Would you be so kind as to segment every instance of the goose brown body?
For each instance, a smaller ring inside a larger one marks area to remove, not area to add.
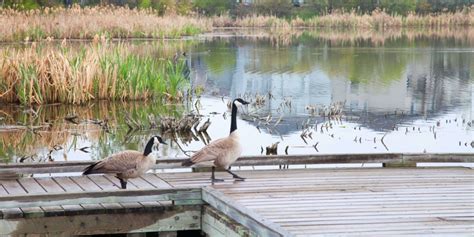
[[[243,180],[245,179],[230,171],[230,167],[232,163],[234,163],[241,154],[242,150],[239,140],[237,129],[237,107],[236,102],[244,105],[250,103],[238,98],[232,102],[232,109],[231,120],[230,133],[227,137],[216,140],[210,143],[204,147],[194,154],[191,158],[187,160],[182,163],[183,166],[191,166],[197,163],[201,163],[211,161],[213,161],[211,180],[214,182],[217,181],[224,181],[220,179],[215,179],[215,167],[222,168],[227,172],[232,175],[234,179],[239,180]]]
[[[227,137],[218,139],[210,143],[206,146],[194,154],[190,159],[191,164],[206,162],[207,161],[213,161],[215,167],[222,168],[227,170],[234,161],[240,156],[242,151],[241,146],[239,140],[238,132],[234,131]]]
[[[91,167],[85,174],[112,173],[117,175],[117,177],[124,179],[136,178],[142,175],[148,171],[155,163],[156,159],[151,156],[144,156],[142,152],[135,151],[131,150],[127,150],[112,155],[103,160],[98,162]]]
[[[132,178],[136,178],[146,173],[155,164],[156,160],[151,154],[153,145],[160,143],[165,144],[162,139],[158,136],[153,136],[148,142],[143,153],[136,151],[132,150],[128,150],[116,153],[108,157],[101,161],[95,163],[87,167],[83,170],[83,175],[96,174],[104,173],[113,174],[119,179],[121,184],[121,188],[126,189],[128,179]]]

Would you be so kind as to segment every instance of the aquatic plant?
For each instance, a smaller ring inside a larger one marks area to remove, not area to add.
[[[58,48],[51,46],[34,46],[21,49],[6,49],[0,59],[0,102],[28,104],[63,103],[81,104],[91,100],[145,100],[155,98],[166,98],[174,100],[182,97],[182,93],[179,93],[186,81],[186,66],[183,59],[157,59],[150,55],[142,55],[130,53],[130,48],[122,44],[115,46],[105,43],[99,43],[85,46],[78,50],[65,46]]]
[[[23,110],[21,106],[12,104],[0,105],[0,115],[2,119],[0,125],[0,162],[47,162],[48,150],[58,146],[62,146],[65,150],[53,152],[53,159],[67,160],[75,157],[66,157],[76,151],[80,154],[89,153],[92,159],[101,159],[121,149],[137,149],[140,142],[151,135],[159,133],[159,129],[149,127],[149,115],[157,115],[153,117],[181,117],[185,110],[184,104],[165,104],[148,101],[115,102],[103,101],[93,101],[80,106],[76,105],[63,104],[31,106],[29,110]],[[125,125],[127,116],[147,129],[129,135]],[[90,140],[91,144],[84,148],[84,139]],[[68,117],[74,117],[75,124],[64,119]],[[100,123],[108,120],[107,130]],[[158,118],[154,122],[159,123]]]

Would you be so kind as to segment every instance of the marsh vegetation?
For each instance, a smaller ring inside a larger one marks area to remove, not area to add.
[[[82,8],[76,5],[70,9],[56,7],[27,10],[21,10],[9,8],[0,8],[0,24],[8,26],[0,28],[0,41],[35,41],[57,39],[92,39],[97,36],[111,38],[153,38],[157,39],[170,38],[180,38],[184,36],[191,36],[221,28],[232,27],[244,28],[249,27],[267,27],[279,29],[309,28],[320,29],[342,29],[347,30],[368,29],[376,31],[382,31],[395,28],[416,28],[421,31],[453,27],[467,27],[474,26],[474,7],[466,7],[453,11],[422,15],[411,12],[402,15],[378,9],[368,12],[364,12],[353,10],[337,10],[307,17],[294,16],[285,18],[270,14],[259,13],[239,15],[238,16],[227,14],[203,16],[194,13],[180,14],[175,12],[161,13],[151,8],[136,8],[109,6],[102,7],[98,6]]]
[[[165,99],[169,101],[180,101],[187,83],[188,69],[184,59],[179,55],[170,58],[160,57],[160,55],[141,54],[132,46],[126,43],[110,44],[105,38],[97,39],[91,44],[84,44],[78,47],[71,47],[65,40],[60,44],[30,44],[19,48],[9,47],[1,49],[0,64],[0,103],[18,103],[26,105],[59,103],[80,104],[93,100],[134,100]]]

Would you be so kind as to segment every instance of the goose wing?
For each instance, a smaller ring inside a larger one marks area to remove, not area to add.
[[[114,154],[103,160],[94,165],[91,173],[122,173],[128,170],[136,169],[139,161],[143,156],[143,154],[137,151],[127,150]]]
[[[222,138],[214,141],[210,143],[194,154],[193,155],[190,159],[192,163],[198,163],[202,162],[215,160],[220,157],[226,154],[228,151],[232,146],[232,141],[229,140],[229,138]]]

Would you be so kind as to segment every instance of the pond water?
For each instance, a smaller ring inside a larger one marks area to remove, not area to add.
[[[204,138],[195,134],[164,134],[170,145],[162,147],[155,154],[161,156],[182,157],[202,147],[206,141],[227,136],[230,124],[230,113],[226,104],[230,98],[242,97],[253,102],[250,106],[241,108],[238,124],[245,155],[265,154],[266,147],[278,141],[278,154],[405,152],[463,152],[474,153],[474,79],[474,34],[472,28],[459,31],[423,35],[403,32],[382,35],[300,32],[285,32],[281,33],[244,31],[221,31],[182,41],[171,41],[156,45],[148,41],[133,42],[135,48],[153,47],[152,54],[163,49],[184,52],[190,71],[190,91],[194,91],[192,100],[179,105],[163,105],[155,102],[97,102],[82,106],[48,105],[30,108],[11,105],[0,105],[0,155],[4,161],[77,160],[101,159],[114,152],[125,149],[142,149],[150,135],[163,133],[157,128],[149,129],[149,117],[179,117],[192,113],[201,115],[200,127],[208,118],[211,123]],[[129,131],[125,121],[126,113],[144,127],[135,131]],[[77,114],[77,124],[66,121],[64,117]],[[338,111],[335,116],[321,116],[332,108]],[[108,129],[96,124],[107,118]],[[42,128],[46,124],[51,124],[50,128]]]

